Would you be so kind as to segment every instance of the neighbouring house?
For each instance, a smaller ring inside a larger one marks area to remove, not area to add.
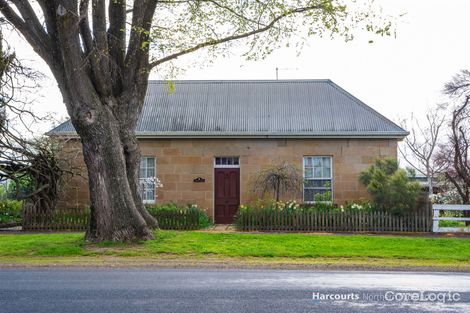
[[[136,131],[140,144],[142,155],[140,174],[143,181],[142,198],[147,203],[193,203],[206,210],[216,223],[230,223],[240,204],[246,203],[254,198],[249,182],[260,170],[274,162],[287,162],[297,165],[304,173],[303,202],[314,202],[316,194],[330,193],[332,202],[337,204],[369,197],[365,189],[358,181],[359,174],[373,163],[377,157],[397,157],[397,142],[403,139],[408,133],[404,130],[329,80],[252,80],[248,81],[173,81],[174,90],[164,81],[150,81],[141,118]],[[68,184],[59,206],[79,206],[87,204],[89,195],[86,180],[76,177]],[[80,143],[70,122],[66,122],[47,133],[64,139],[63,155],[80,150]],[[155,177],[159,178],[164,187],[156,189],[152,182]],[[79,158],[79,166],[84,170],[83,161]]]

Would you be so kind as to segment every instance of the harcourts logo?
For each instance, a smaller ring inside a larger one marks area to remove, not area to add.
[[[327,293],[313,292],[312,295],[312,299],[315,301],[327,301],[325,300],[332,301],[346,301],[359,300],[361,296],[357,293]]]

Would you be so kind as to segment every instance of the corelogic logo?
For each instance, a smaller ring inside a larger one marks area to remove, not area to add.
[[[387,291],[384,296],[385,301],[394,302],[436,302],[440,303],[455,302],[459,302],[461,299],[461,295],[456,292],[431,292],[423,291],[411,292],[407,292]]]

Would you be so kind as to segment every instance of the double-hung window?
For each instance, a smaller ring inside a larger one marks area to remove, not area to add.
[[[141,159],[139,173],[139,178],[141,197],[144,203],[155,203],[156,177],[156,163],[154,157],[142,157]]]
[[[304,202],[309,203],[326,201],[331,202],[333,198],[332,179],[332,156],[304,156]]]

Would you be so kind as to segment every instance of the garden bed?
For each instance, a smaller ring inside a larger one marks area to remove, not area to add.
[[[271,203],[265,206],[257,207],[251,207],[241,206],[235,221],[236,228],[241,231],[263,231],[328,232],[430,232],[432,229],[432,214],[424,212],[414,212],[400,215],[389,212],[377,211],[368,204],[347,204],[346,206],[334,207],[333,205],[320,203],[316,205],[302,206],[293,201],[285,203],[281,202]]]
[[[27,207],[24,210],[22,222],[23,230],[32,231],[60,231],[64,230],[73,231],[82,231],[86,229],[88,225],[90,212],[88,208],[73,208],[57,210],[52,212],[43,212],[35,208]],[[205,212],[193,205],[181,206],[171,203],[170,204],[156,205],[147,207],[150,214],[156,218],[161,229],[186,230],[193,230],[208,227],[211,223]]]

